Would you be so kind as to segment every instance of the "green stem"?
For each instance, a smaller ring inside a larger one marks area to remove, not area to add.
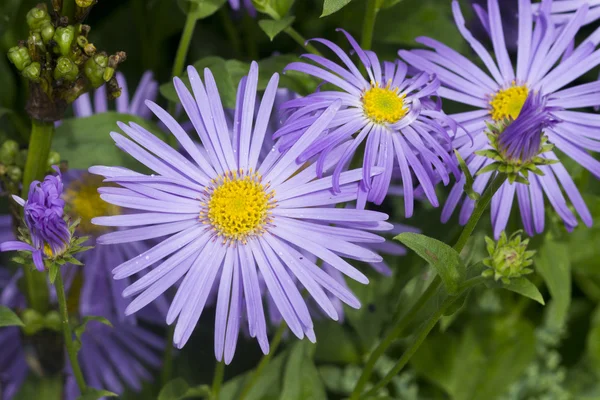
[[[244,386],[241,391],[239,398],[239,400],[243,400],[248,394],[252,388],[257,382],[260,377],[263,370],[269,363],[275,353],[281,342],[284,333],[287,327],[286,323],[282,322],[278,328],[275,334],[270,343],[270,349],[269,353],[263,356],[251,378]]]
[[[44,122],[37,120],[32,120],[31,132],[27,158],[23,176],[21,196],[23,199],[27,199],[30,185],[34,180],[40,180],[44,178],[48,168],[47,162],[54,132],[54,124],[51,122]],[[43,314],[47,311],[49,302],[48,288],[46,281],[46,276],[33,270],[30,266],[23,266],[24,278],[27,291],[26,296],[30,307]]]
[[[69,18],[69,22],[72,23],[71,19],[72,20],[75,14],[75,0],[63,0],[63,3],[61,11],[61,15],[66,16]]]
[[[56,276],[55,284],[58,301],[64,340],[73,373],[81,394],[84,394],[87,388],[84,377],[78,362],[77,356],[77,352],[74,345],[72,333],[69,322],[69,318],[67,308],[67,304],[62,274],[59,272]]]
[[[361,47],[365,50],[369,50],[371,49],[374,30],[376,17],[379,11],[377,4],[378,0],[367,0],[366,11],[363,22],[362,34],[361,39]]]
[[[406,327],[433,296],[441,284],[441,278],[437,275],[434,279],[408,312],[402,318],[398,319],[392,329],[380,343],[370,356],[349,400],[358,400],[372,374],[375,365],[378,360],[403,332]],[[484,194],[477,203],[474,211],[453,248],[460,253],[464,247],[482,215],[487,208],[493,196],[505,180],[507,176],[501,175],[494,178]]]
[[[321,54],[312,44],[308,43],[307,42],[305,38],[297,31],[292,27],[290,26],[283,31],[287,34],[295,41],[307,51],[313,54],[317,55],[321,55]]]
[[[174,335],[175,325],[174,324],[168,326],[167,340],[164,354],[163,367],[161,373],[161,386],[165,386],[171,379],[173,367],[173,339]]]
[[[224,376],[225,364],[223,361],[218,361],[216,364],[212,387],[212,399],[218,400],[220,391],[223,381]]]
[[[486,279],[481,276],[469,279],[462,284],[458,294],[454,296],[449,296],[442,304],[439,308],[420,329],[416,335],[412,343],[392,369],[385,377],[370,390],[363,395],[357,398],[368,398],[375,395],[379,390],[387,385],[402,369],[419,348],[430,332],[435,326],[439,320],[444,314],[463,293],[476,285],[481,283]]]

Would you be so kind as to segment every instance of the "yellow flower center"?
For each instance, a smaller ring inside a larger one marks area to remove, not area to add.
[[[64,197],[67,207],[68,213],[75,218],[80,218],[81,221],[77,229],[86,234],[98,234],[106,230],[107,228],[90,223],[92,219],[100,216],[120,214],[120,207],[108,203],[102,200],[98,192],[98,188],[102,183],[102,178],[98,176],[85,173],[82,178],[71,183],[65,192]]]
[[[363,107],[366,116],[374,122],[379,124],[388,123],[396,123],[406,115],[408,111],[404,104],[405,95],[399,95],[396,89],[390,89],[388,84],[385,88],[374,85],[364,93],[362,97]]]
[[[212,186],[207,188],[204,201],[202,203],[203,208],[199,215],[204,224],[209,224],[219,236],[223,237],[224,243],[230,241],[239,241],[246,244],[248,238],[261,235],[265,230],[266,225],[270,222],[270,211],[274,206],[274,191],[268,191],[268,185],[263,185],[259,174],[251,172],[247,173],[234,171],[212,180]]]
[[[509,88],[500,90],[495,94],[490,102],[491,108],[491,115],[494,121],[500,121],[507,118],[516,119],[519,115],[529,93],[529,89],[525,86],[518,86],[514,85]]]

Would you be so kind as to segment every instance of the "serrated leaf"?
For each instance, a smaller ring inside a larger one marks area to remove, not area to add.
[[[86,392],[79,397],[78,396],[78,400],[96,400],[100,399],[104,397],[115,397],[119,396],[115,393],[106,390],[102,390],[89,387],[84,391]]]
[[[290,26],[291,26],[295,19],[294,15],[284,18],[280,20],[266,19],[260,20],[258,23],[260,27],[267,35],[272,42],[277,35]]]
[[[0,327],[19,326],[23,327],[24,325],[23,321],[18,317],[16,313],[9,308],[4,306],[0,306]]]
[[[520,277],[518,278],[512,279],[507,283],[502,283],[501,281],[487,280],[485,282],[486,286],[493,288],[503,288],[508,290],[519,294],[534,300],[543,305],[545,304],[543,297],[536,286],[530,281],[524,277]]]
[[[164,137],[164,133],[153,123],[140,117],[128,114],[122,114],[114,112],[106,112],[83,118],[71,118],[62,120],[61,125],[57,128],[52,144],[53,149],[59,153],[62,159],[68,162],[69,168],[86,170],[93,165],[116,165],[130,168],[138,171],[144,167],[134,159],[126,153],[118,149],[110,135],[111,131],[120,132],[116,122],[120,121],[126,123],[134,121],[160,138]]]
[[[322,13],[320,16],[320,18],[330,15],[338,11],[350,3],[353,0],[324,0]]]
[[[465,278],[466,272],[466,267],[459,255],[453,248],[442,242],[424,235],[410,232],[404,232],[393,239],[398,240],[417,253],[422,258],[432,265],[442,280],[448,293],[452,295],[458,293],[459,287]]]

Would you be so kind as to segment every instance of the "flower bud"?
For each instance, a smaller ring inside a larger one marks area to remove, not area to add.
[[[6,165],[10,165],[14,164],[16,158],[19,151],[19,146],[17,142],[13,140],[8,140],[4,142],[0,148],[0,163]]]
[[[500,239],[496,243],[488,237],[485,238],[489,257],[483,260],[483,264],[489,268],[481,274],[485,277],[494,277],[495,281],[502,280],[506,285],[510,280],[534,272],[530,267],[533,263],[532,258],[536,251],[527,251],[527,247],[529,239],[522,240],[519,230],[507,238],[506,232],[502,232]]]
[[[54,27],[51,23],[44,24],[41,29],[41,36],[44,43],[44,44],[48,44],[51,39],[53,38],[55,31]]]
[[[54,70],[54,79],[57,80],[63,79],[67,81],[73,81],[78,77],[79,70],[76,64],[71,60],[68,57],[62,56],[58,59],[56,67]]]
[[[12,165],[13,166],[8,166],[6,169],[6,174],[8,178],[14,182],[20,182],[22,178],[22,169],[16,166]]]
[[[48,170],[51,170],[51,168],[53,165],[57,165],[59,164],[61,160],[60,155],[58,152],[54,151],[50,151],[48,158],[47,164],[48,166]]]
[[[40,79],[41,70],[41,66],[39,62],[33,62],[25,68],[22,72],[22,76],[29,80],[34,82],[38,82]]]
[[[25,47],[16,46],[9,49],[8,54],[9,59],[15,66],[19,71],[23,71],[24,68],[31,64],[31,58],[28,49]]]
[[[66,27],[60,27],[56,28],[53,39],[57,43],[60,55],[66,56],[70,54],[73,41],[75,38],[75,28],[70,25]]]
[[[108,57],[104,54],[101,53],[94,56],[87,60],[84,67],[84,72],[86,76],[90,82],[93,88],[97,88],[104,84],[105,82],[103,78],[104,73],[108,65]]]
[[[31,30],[38,31],[42,29],[42,27],[51,21],[50,17],[46,10],[36,7],[27,12],[26,19],[28,25]]]

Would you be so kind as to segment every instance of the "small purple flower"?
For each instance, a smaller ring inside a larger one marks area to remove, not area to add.
[[[249,16],[254,17],[252,18],[256,17],[256,10],[253,5],[251,0],[228,0],[230,7],[235,11],[239,11],[242,7],[245,9]]]
[[[337,87],[341,91],[320,91],[286,103],[283,108],[292,111],[284,126],[273,137],[281,138],[283,150],[301,138],[308,127],[329,107],[336,101],[341,101],[342,105],[327,128],[298,158],[301,163],[319,154],[319,176],[324,157],[344,143],[349,143],[333,173],[333,189],[339,192],[339,177],[355,157],[360,144],[365,142],[363,162],[363,177],[360,187],[357,206],[362,209],[367,201],[380,205],[386,196],[391,182],[393,168],[398,165],[404,190],[406,217],[412,216],[414,204],[414,186],[421,185],[426,196],[433,206],[439,205],[433,182],[440,176],[445,185],[449,183],[449,170],[459,175],[456,160],[449,154],[450,144],[447,128],[455,129],[456,125],[441,112],[440,104],[432,99],[440,82],[430,73],[420,73],[408,79],[406,64],[400,61],[381,63],[374,52],[363,50],[349,34],[342,30],[369,75],[366,79],[350,58],[340,47],[326,39],[312,39],[332,50],[342,63],[337,63],[321,56],[310,54],[302,56],[314,63],[294,62],[285,68],[309,74]],[[382,174],[371,177],[371,171],[378,166],[384,169]]]
[[[18,204],[24,207],[24,214],[25,222],[30,234],[31,244],[19,241],[8,241],[0,244],[0,251],[31,251],[36,268],[40,271],[44,271],[43,255],[50,257],[62,254],[71,240],[71,235],[67,224],[63,217],[64,209],[64,201],[62,197],[63,185],[60,171],[56,168],[59,174],[55,176],[51,175],[46,176],[43,182],[35,181],[31,183],[27,201],[13,195],[13,197]]]
[[[153,101],[156,100],[158,93],[158,82],[153,79],[153,75],[151,71],[145,71],[132,98],[130,100],[126,79],[122,73],[117,72],[116,76],[118,83],[121,88],[121,94],[116,100],[116,111],[120,113],[136,115],[149,120],[151,116],[150,110],[145,106],[144,101],[148,99]],[[73,108],[75,116],[81,118],[109,111],[109,106],[106,94],[106,89],[104,85],[94,91],[93,96],[93,104],[90,94],[86,93],[80,96],[73,104]]]
[[[301,250],[305,250],[329,263],[347,276],[365,284],[369,280],[341,257],[379,263],[381,257],[360,244],[384,241],[381,237],[368,231],[388,230],[387,215],[375,211],[330,209],[330,205],[355,200],[362,171],[354,170],[341,174],[339,196],[332,192],[332,178],[317,178],[315,163],[300,165],[295,160],[328,125],[340,105],[337,101],[315,121],[303,137],[286,152],[281,152],[278,143],[262,160],[260,155],[278,85],[278,74],[270,79],[260,105],[256,103],[258,64],[253,62],[248,76],[240,81],[232,128],[228,126],[214,77],[208,68],[204,72],[204,84],[194,67],[187,68],[194,97],[179,78],[174,81],[178,95],[206,150],[202,153],[173,117],[151,101],[146,103],[177,139],[190,158],[185,157],[135,123],[119,125],[131,139],[117,133],[111,134],[118,146],[155,172],[148,176],[122,167],[93,166],[89,171],[123,187],[104,187],[100,189],[102,199],[117,206],[139,211],[126,214],[96,218],[93,222],[99,225],[129,228],[104,235],[105,243],[125,243],[164,237],[157,245],[113,269],[114,279],[123,279],[151,268],[149,272],[124,290],[126,297],[138,295],[127,308],[126,314],[136,313],[182,279],[167,315],[167,324],[176,322],[174,342],[180,349],[188,341],[206,305],[212,288],[217,287],[215,338],[215,357],[230,364],[235,351],[241,320],[247,318],[250,336],[257,338],[263,352],[269,352],[265,315],[259,281],[263,280],[278,309],[294,334],[315,341],[313,323],[305,301],[293,279],[297,279],[330,318],[338,320],[339,316],[326,291],[355,308],[360,306],[359,300],[325,271],[302,255]],[[338,160],[344,147],[333,152],[325,161],[329,168]],[[361,228],[352,225],[361,222]]]
[[[576,4],[571,1],[543,1],[535,14],[530,0],[519,0],[519,42],[516,59],[512,61],[506,47],[499,4],[498,0],[487,0],[487,20],[496,62],[479,41],[466,28],[458,1],[453,1],[452,6],[457,27],[486,67],[487,73],[478,66],[444,44],[429,38],[417,38],[418,42],[430,48],[426,50],[399,51],[400,56],[415,68],[436,74],[443,84],[437,92],[442,97],[472,106],[475,110],[451,115],[468,133],[456,132],[453,143],[474,174],[490,162],[489,158],[473,154],[489,147],[490,141],[485,133],[488,123],[495,124],[506,119],[517,119],[520,115],[527,98],[532,93],[539,94],[544,111],[539,115],[546,116],[549,111],[557,121],[543,129],[548,142],[600,178],[600,163],[587,152],[600,150],[596,133],[600,127],[600,120],[597,115],[573,110],[597,105],[600,94],[600,81],[564,88],[600,63],[600,57],[596,49],[600,40],[600,31],[595,32],[576,47],[573,40],[590,13],[590,5],[584,1],[565,26],[557,27],[551,20],[551,8],[558,4]],[[545,196],[569,229],[578,224],[577,218],[567,203],[567,198],[586,225],[592,225],[592,217],[572,178],[553,152],[548,150],[542,157],[553,162],[540,167],[544,176],[530,175],[529,185],[506,182],[492,200],[492,219],[496,239],[505,228],[516,196],[525,230],[530,235],[544,231]],[[447,221],[464,196],[464,177],[453,188],[442,213],[442,220]],[[519,123],[510,129],[508,137],[515,143],[527,141],[527,132],[533,132]],[[459,222],[464,225],[473,211],[474,201],[466,198],[460,210]],[[474,190],[482,193],[492,174],[482,174],[475,179]],[[534,144],[525,153],[533,152]]]

